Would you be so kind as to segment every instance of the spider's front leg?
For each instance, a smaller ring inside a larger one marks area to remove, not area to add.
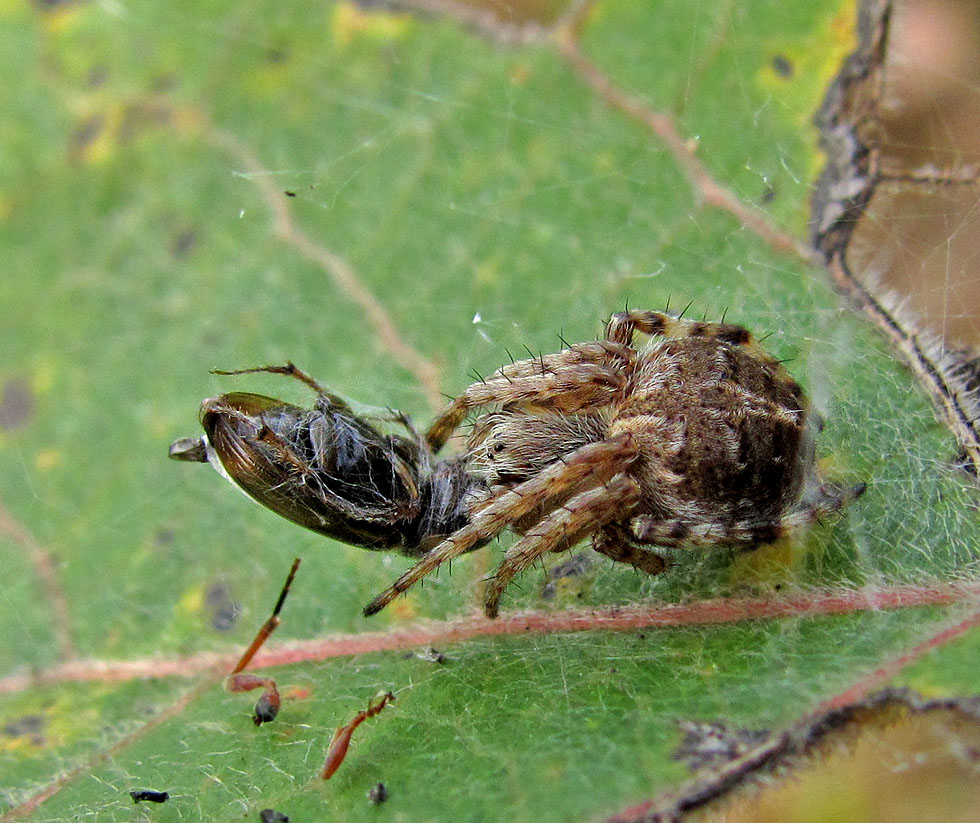
[[[224,376],[228,376],[248,374],[265,373],[280,375],[295,378],[309,387],[318,395],[328,396],[329,392],[308,374],[291,362],[287,363],[281,366],[270,365],[236,370],[212,370],[213,374]]]
[[[274,679],[257,675],[247,674],[243,671],[281,622],[279,615],[301,562],[299,558],[295,558],[276,603],[270,616],[260,628],[253,640],[225,681],[225,689],[232,693],[240,693],[262,688],[263,692],[255,705],[253,721],[257,726],[275,719],[280,709],[281,699]]]
[[[532,478],[512,489],[503,491],[473,517],[468,524],[444,540],[363,609],[366,616],[375,615],[399,595],[440,566],[492,538],[509,526],[536,511],[560,505],[582,491],[609,481],[613,476],[621,473],[640,455],[634,440],[628,433],[617,437],[584,446],[562,460],[557,461]]]
[[[471,410],[492,405],[542,408],[559,413],[570,414],[606,406],[620,394],[626,383],[626,373],[636,354],[629,346],[608,341],[574,345],[563,351],[515,362],[499,369],[487,379],[471,385],[444,410],[430,426],[426,438],[433,452],[440,450]]]
[[[515,576],[529,567],[538,558],[549,552],[564,551],[585,537],[596,532],[608,523],[624,516],[640,499],[641,491],[635,480],[624,474],[619,474],[605,484],[583,491],[558,508],[525,533],[524,537],[509,549],[486,589],[484,600],[486,617],[497,617],[501,595]]]

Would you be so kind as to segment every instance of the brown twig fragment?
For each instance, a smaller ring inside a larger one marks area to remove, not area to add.
[[[281,622],[279,615],[301,561],[297,557],[293,563],[270,617],[264,623],[225,681],[225,689],[232,693],[241,693],[260,688],[264,689],[255,706],[253,721],[257,726],[275,719],[281,707],[281,699],[274,679],[260,676],[242,673],[258,651]]]
[[[360,712],[347,724],[338,728],[335,733],[329,746],[321,775],[324,780],[329,779],[339,768],[346,756],[352,735],[355,729],[367,719],[376,715],[382,711],[388,703],[394,701],[394,694],[389,691],[377,696],[369,703],[367,709]]]

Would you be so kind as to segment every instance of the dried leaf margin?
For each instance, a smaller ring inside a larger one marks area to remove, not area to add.
[[[877,289],[873,277],[851,270],[847,255],[853,234],[879,185],[891,179],[883,159],[877,115],[883,91],[885,64],[893,6],[888,0],[866,0],[860,5],[858,27],[859,43],[830,86],[815,121],[828,162],[817,181],[812,201],[811,232],[813,245],[823,257],[835,287],[888,336],[932,398],[944,423],[951,429],[960,446],[959,465],[974,476],[980,476],[980,385],[975,354],[948,350],[932,333],[916,328],[916,319],[901,309],[899,296]],[[962,184],[962,180],[950,177],[949,184]]]

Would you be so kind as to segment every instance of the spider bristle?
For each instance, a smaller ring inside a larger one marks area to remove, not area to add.
[[[665,314],[669,313],[671,295],[668,295],[665,306],[663,310]]]
[[[728,309],[727,305],[722,313],[720,321],[721,324],[724,324],[727,316]]]
[[[775,333],[774,331],[770,331],[763,336],[757,339],[758,344],[763,342],[770,337]]]
[[[688,310],[690,309],[693,304],[694,300],[691,300],[679,314],[676,319],[680,320],[683,319]]]
[[[505,351],[510,361],[511,365],[515,365],[517,363],[516,362],[513,356],[509,350],[505,348]]]
[[[559,339],[562,344],[566,349],[571,347],[567,340],[563,337],[563,330],[560,330],[558,334]]]

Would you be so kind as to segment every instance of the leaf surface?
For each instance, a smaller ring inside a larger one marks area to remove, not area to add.
[[[450,17],[369,10],[353,4],[248,3],[7,6],[0,31],[1,123],[0,230],[8,287],[0,311],[3,428],[0,432],[0,638],[0,814],[32,820],[239,820],[273,807],[296,819],[375,819],[366,791],[384,781],[392,820],[600,819],[679,784],[688,772],[670,756],[680,740],[679,719],[721,720],[754,728],[784,725],[852,688],[968,616],[979,556],[975,482],[951,465],[958,446],[882,336],[838,300],[823,271],[801,255],[811,185],[821,164],[810,119],[854,40],[854,5],[801,2],[776,14],[770,4],[603,3],[590,9],[574,42],[555,28],[468,25]],[[805,386],[827,422],[818,447],[824,472],[869,490],[840,517],[795,540],[749,553],[679,553],[670,574],[650,579],[601,561],[548,589],[539,569],[506,594],[504,611],[543,617],[508,633],[471,617],[479,584],[509,540],[462,559],[370,621],[360,611],[409,561],[331,543],[247,502],[209,469],[166,460],[171,440],[196,433],[200,399],[234,389],[310,402],[302,387],[268,375],[221,378],[208,371],[294,361],[336,392],[428,421],[441,400],[521,353],[594,338],[611,310],[670,304],[747,325]],[[254,728],[250,697],[222,692],[220,680],[267,614],[294,555],[305,559],[269,649],[286,705],[275,724]],[[901,681],[932,693],[976,691],[974,632],[904,670]],[[398,700],[356,731],[347,762],[329,783],[316,777],[332,733],[387,688]],[[133,807],[130,789],[169,790],[167,805]],[[718,205],[707,183],[730,195],[751,220]],[[431,644],[448,658],[441,665],[413,652]],[[669,123],[685,152],[662,138]]]

